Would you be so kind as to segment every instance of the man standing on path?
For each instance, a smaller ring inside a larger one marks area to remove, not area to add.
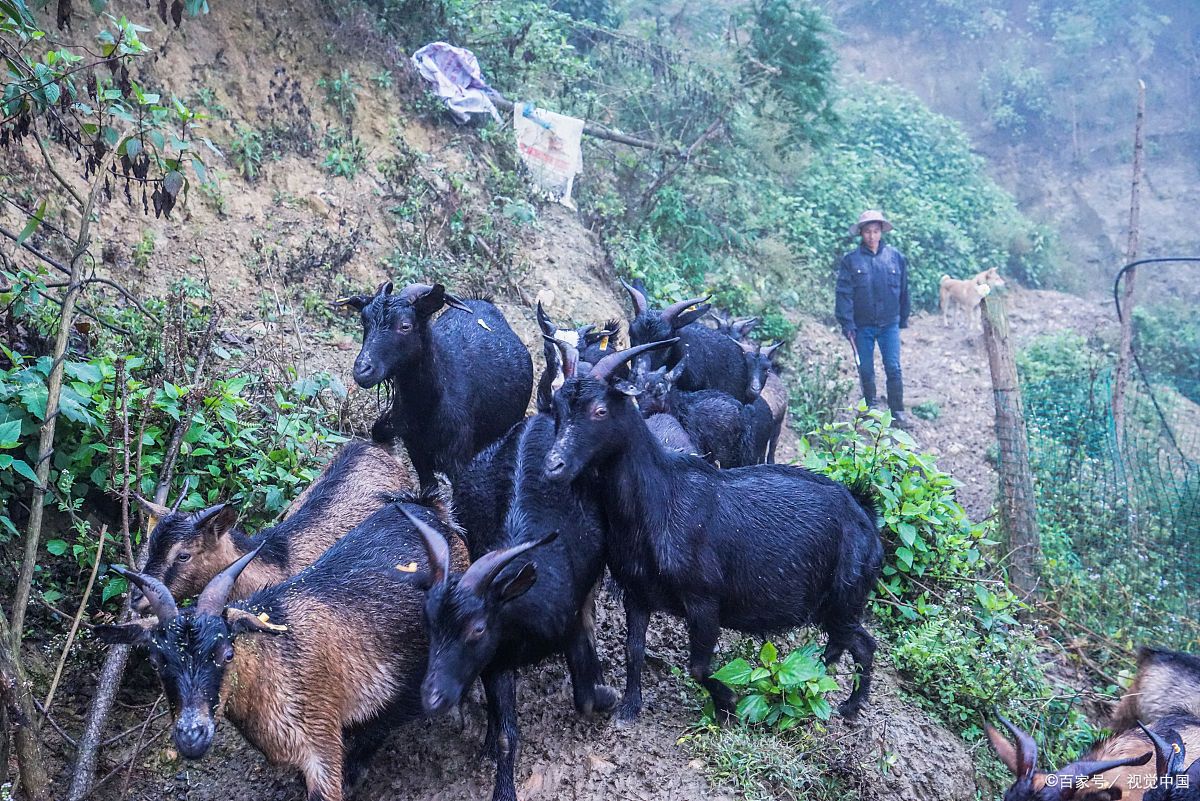
[[[894,228],[880,210],[867,210],[850,229],[851,236],[861,236],[861,246],[841,257],[837,282],[835,314],[844,334],[855,347],[863,396],[869,406],[876,405],[874,350],[878,342],[886,375],[887,400],[895,424],[902,427],[909,423],[904,412],[899,330],[907,327],[910,310],[907,261],[898,250],[882,242],[882,235]]]

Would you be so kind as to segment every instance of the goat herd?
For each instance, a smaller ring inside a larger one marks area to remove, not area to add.
[[[411,285],[396,293],[388,282],[373,294],[340,300],[360,311],[364,334],[353,377],[363,388],[389,382],[393,404],[372,427],[372,442],[349,442],[277,525],[252,537],[237,527],[237,513],[224,503],[190,514],[141,501],[155,521],[144,571],[118,570],[131,581],[134,608],[147,617],[95,629],[102,640],[144,645],[171,706],[174,743],[185,758],[207,753],[221,712],[270,760],[302,772],[310,800],[340,801],[394,725],[455,707],[479,677],[488,703],[484,751],[497,761],[493,801],[516,801],[514,774],[518,745],[516,671],[561,654],[569,667],[575,707],[582,714],[613,712],[626,722],[639,716],[646,632],[653,611],[682,618],[689,634],[689,674],[708,691],[722,720],[734,714],[736,698],[712,676],[711,661],[722,627],[759,635],[815,624],[829,636],[824,660],[832,665],[848,650],[858,669],[855,686],[838,711],[853,719],[868,699],[875,642],[861,623],[884,553],[867,487],[847,487],[799,467],[772,465],[788,394],[771,368],[772,351],[745,341],[753,320],[702,326],[706,297],[652,310],[642,290],[627,286],[636,313],[628,326],[631,348],[617,350],[618,325],[560,330],[538,309],[546,366],[536,388],[536,415],[524,417],[534,385],[531,355],[492,302],[454,298],[440,285]],[[1015,745],[989,727],[991,743],[1018,779],[1005,799],[1083,798],[1061,783],[1148,761],[1154,745],[1158,777],[1183,773],[1183,750],[1200,751],[1200,720],[1169,716],[1056,774],[1038,773],[1033,739],[1008,723]],[[621,696],[604,682],[594,635],[594,596],[606,567],[621,591],[627,624],[625,689]],[[415,478],[391,453],[396,438],[404,442]],[[452,503],[439,491],[438,472],[452,483]],[[175,599],[194,596],[194,606],[180,608]]]

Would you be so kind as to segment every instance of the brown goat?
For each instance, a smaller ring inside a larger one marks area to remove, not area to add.
[[[1145,731],[1137,728],[1123,731],[1098,743],[1079,759],[1056,771],[1037,770],[1037,746],[1032,737],[1003,718],[999,718],[1015,739],[1012,743],[985,721],[985,729],[988,739],[1000,759],[1017,778],[1004,795],[1005,801],[1116,801],[1141,801],[1145,793],[1155,785],[1158,774],[1154,760],[1155,746]],[[1177,732],[1185,748],[1193,753],[1200,748],[1200,720],[1186,716],[1168,716],[1151,725],[1150,730],[1162,735],[1170,731]]]
[[[260,555],[241,572],[233,589],[233,598],[244,598],[265,587],[279,583],[315,561],[332,544],[384,505],[385,496],[412,489],[415,484],[409,471],[384,446],[356,440],[344,446],[308,488],[295,498],[282,522],[251,537],[235,526],[238,515],[233,508],[221,503],[196,513],[182,514],[142,500],[142,504],[158,521],[151,533],[148,558],[143,574],[162,581],[177,599],[196,595],[220,570],[261,545]],[[133,593],[134,608],[141,614],[149,609],[145,597],[136,589]]]
[[[1137,654],[1138,670],[1135,678],[1127,693],[1122,697],[1108,726],[1115,731],[1131,728],[1139,721],[1147,724],[1173,712],[1185,712],[1200,717],[1200,657],[1190,654],[1146,647],[1140,647]]]
[[[430,494],[419,498],[409,495],[388,502],[297,575],[239,601],[227,602],[238,575],[259,554],[256,548],[217,575],[202,591],[194,608],[179,609],[165,586],[151,576],[120,571],[144,590],[155,617],[116,626],[96,626],[100,639],[146,646],[172,711],[174,744],[184,757],[198,760],[210,750],[221,711],[272,764],[294,767],[304,775],[309,801],[343,801],[343,777],[351,784],[394,725],[421,716],[420,688],[428,658],[428,640],[421,620],[425,586],[440,577],[429,567],[427,553],[440,551],[439,563],[464,572],[469,562],[461,536],[441,537],[457,531],[446,505]],[[440,530],[435,542],[426,544],[412,517]]]

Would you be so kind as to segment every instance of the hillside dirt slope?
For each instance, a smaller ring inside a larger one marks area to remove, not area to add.
[[[494,214],[493,202],[480,187],[488,170],[466,157],[461,133],[439,118],[397,110],[396,98],[363,81],[354,131],[371,157],[355,179],[334,178],[320,167],[320,152],[306,155],[287,148],[265,161],[259,179],[245,183],[228,163],[218,196],[194,191],[173,222],[125,211],[120,199],[108,205],[98,227],[100,273],[120,280],[143,296],[157,295],[182,276],[207,283],[226,312],[223,328],[238,339],[294,359],[302,373],[328,369],[350,389],[359,432],[375,408],[373,393],[354,393],[349,369],[358,343],[356,320],[326,313],[324,302],[347,291],[366,291],[396,274],[392,256],[415,241],[411,224],[389,211],[395,190],[378,165],[403,149],[416,154],[412,167],[443,202]],[[517,776],[522,799],[694,799],[730,797],[729,789],[710,786],[703,763],[678,742],[699,715],[697,695],[679,677],[687,662],[679,624],[658,617],[651,626],[644,718],[635,726],[619,727],[606,719],[582,720],[572,711],[565,667],[556,662],[524,673],[520,691],[523,738]],[[317,78],[337,73],[325,44],[335,36],[319,2],[287,4],[214,4],[212,14],[174,34],[166,53],[138,78],[185,96],[210,89],[215,141],[224,143],[240,123],[264,130],[294,113],[271,105],[272,88],[259,78],[287,73],[315,125],[311,138],[339,122],[322,101]],[[906,335],[905,364],[910,404],[934,399],[943,411],[937,422],[915,421],[914,436],[963,482],[962,498],[975,518],[988,513],[994,478],[984,457],[991,439],[991,395],[980,337],[943,329],[934,317],[918,316]],[[862,725],[831,721],[829,736],[845,754],[865,798],[966,799],[974,797],[968,746],[902,697],[901,682],[882,657],[877,688]],[[598,321],[627,314],[622,293],[597,237],[561,206],[548,206],[515,234],[499,305],[527,346],[541,354],[531,305],[539,298],[558,321]],[[481,707],[474,701],[464,704],[462,718],[414,723],[391,735],[354,799],[472,799],[489,797],[493,766],[476,756],[484,728]],[[212,754],[198,763],[181,761],[163,738],[148,748],[129,776],[129,794],[122,793],[123,776],[107,783],[94,797],[107,801],[128,797],[217,801],[239,798],[273,801],[303,797],[296,775],[268,766],[225,721]],[[1111,315],[1104,308],[1058,293],[1017,291],[1011,297],[1013,330],[1018,342],[1055,328],[1098,329]],[[99,646],[86,639],[83,666],[69,673],[54,712],[60,724],[77,733],[92,691]],[[155,695],[153,673],[135,656],[111,733],[141,724]],[[605,597],[599,615],[602,656],[610,683],[622,681],[623,617],[615,600]],[[833,359],[846,345],[820,323],[805,321],[803,347],[812,358]],[[107,772],[125,757],[133,736],[110,748],[100,769]],[[9,178],[36,182],[34,154]],[[446,235],[448,221],[433,217],[426,238]],[[150,259],[133,258],[136,244],[153,242]],[[161,720],[146,729],[148,739],[163,731]],[[784,461],[795,452],[790,440],[779,450]],[[360,75],[370,75],[378,65],[359,64]]]

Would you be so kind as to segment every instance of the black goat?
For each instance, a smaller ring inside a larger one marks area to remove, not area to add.
[[[174,743],[186,758],[201,758],[211,746],[220,707],[242,734],[273,763],[293,766],[304,774],[309,801],[341,801],[343,775],[353,781],[394,723],[420,716],[420,685],[428,658],[427,639],[421,622],[422,588],[434,571],[420,569],[428,550],[410,516],[445,529],[453,525],[447,509],[431,497],[409,497],[386,504],[296,576],[226,606],[238,574],[259,552],[254,549],[214,578],[200,594],[195,607],[179,610],[167,587],[154,578],[123,570],[123,574],[141,587],[156,617],[116,626],[96,626],[100,639],[146,646],[174,715]],[[460,543],[441,563],[465,567],[466,552]]]
[[[669,370],[666,365],[636,377],[635,384],[642,393],[639,397],[639,407],[645,416],[668,414],[675,418],[697,448],[695,452],[721,467],[742,467],[764,462],[773,426],[773,420],[770,408],[760,397],[747,404],[720,390],[684,391],[674,388],[688,361],[686,357]]]
[[[1088,801],[1154,801],[1175,800],[1175,796],[1151,795],[1156,789],[1156,778],[1166,769],[1165,765],[1149,764],[1158,744],[1152,737],[1169,738],[1174,735],[1181,747],[1200,749],[1200,719],[1187,715],[1166,716],[1146,729],[1127,729],[1097,743],[1081,758],[1056,771],[1046,772],[1037,769],[1037,745],[1031,736],[1003,718],[998,718],[1014,738],[1011,742],[985,720],[985,732],[999,758],[1016,778],[1004,795],[1004,801],[1072,801],[1079,798]]]
[[[650,309],[645,294],[625,283],[633,304],[635,315],[629,326],[630,344],[635,346],[677,337],[676,344],[668,351],[651,351],[635,361],[635,372],[646,373],[665,364],[677,364],[687,353],[688,361],[678,381],[679,388],[686,391],[713,389],[722,391],[738,399],[749,402],[754,399],[745,396],[747,383],[745,362],[740,347],[726,336],[705,326],[689,324],[709,311],[706,297],[692,298],[672,305],[659,312]]]
[[[616,351],[619,345],[620,322],[615,320],[606,321],[603,328],[597,330],[595,325],[588,324],[573,330],[559,328],[546,314],[540,300],[536,309],[536,316],[543,336],[572,347],[577,351],[580,361],[590,364],[594,363],[604,356]]]
[[[718,333],[731,338],[739,342],[745,342],[754,328],[761,322],[761,318],[757,317],[734,319],[713,309],[710,314],[716,324],[715,329]]]
[[[775,450],[788,414],[789,398],[787,390],[774,369],[773,355],[783,342],[764,347],[760,344],[744,342],[739,343],[744,355],[748,381],[746,392],[747,397],[760,398],[767,406],[772,416],[765,461],[770,464],[775,463]]]
[[[869,503],[834,481],[799,468],[767,465],[718,471],[699,458],[665,451],[650,433],[630,397],[638,391],[614,372],[623,362],[670,341],[639,346],[601,359],[587,377],[568,379],[553,397],[556,439],[544,462],[548,478],[571,483],[589,469],[596,470],[594,485],[606,517],[608,567],[623,590],[627,621],[627,683],[619,714],[627,720],[639,714],[646,630],[651,612],[664,611],[687,620],[690,643],[689,673],[711,693],[716,707],[725,717],[734,711],[734,697],[727,686],[711,677],[710,662],[722,626],[760,635],[816,623],[830,635],[824,658],[831,665],[848,649],[861,670],[860,681],[840,710],[848,718],[858,713],[869,694],[875,642],[860,621],[880,571],[883,549]]]
[[[1200,801],[1200,758],[1194,760],[1188,766],[1186,744],[1177,730],[1169,726],[1156,726],[1158,732],[1139,723],[1140,727],[1154,746],[1155,758],[1155,785],[1144,794],[1142,801]],[[1200,722],[1191,717],[1192,724]]]
[[[372,439],[387,443],[397,436],[404,442],[423,489],[436,486],[435,471],[442,471],[452,479],[473,456],[504,433],[524,416],[532,388],[532,359],[497,307],[485,300],[460,301],[447,294],[443,286],[412,284],[393,296],[391,282],[382,285],[374,296],[354,296],[341,301],[360,310],[363,327],[363,346],[354,364],[354,380],[365,389],[391,379],[395,397],[393,407],[372,426]],[[447,312],[431,323],[429,318],[446,304],[465,313]]]
[[[455,489],[456,506],[462,509],[473,563],[463,574],[442,563],[444,547],[430,551],[430,563],[442,565],[424,603],[431,645],[429,669],[421,690],[426,711],[436,714],[458,704],[465,690],[482,675],[488,703],[488,734],[484,748],[497,759],[494,801],[515,801],[514,769],[519,743],[514,671],[564,653],[573,680],[575,708],[583,714],[612,709],[618,695],[603,683],[601,668],[595,649],[593,593],[604,568],[603,531],[597,503],[577,486],[546,480],[541,471],[554,437],[554,423],[545,406],[550,399],[539,394],[539,414],[514,427],[497,445],[482,452],[463,473]],[[547,373],[538,386],[549,385],[557,368],[553,348],[547,348]],[[437,534],[427,530],[425,541],[436,544]]]

